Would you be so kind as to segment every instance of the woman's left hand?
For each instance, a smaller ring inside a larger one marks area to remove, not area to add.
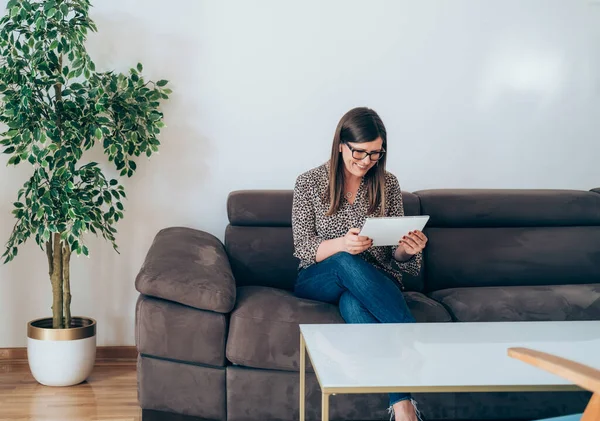
[[[411,232],[405,236],[399,241],[395,256],[396,260],[400,261],[404,261],[408,260],[418,253],[424,249],[428,239],[421,231],[416,230]]]

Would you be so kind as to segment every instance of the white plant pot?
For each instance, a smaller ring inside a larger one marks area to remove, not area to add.
[[[70,329],[52,329],[52,318],[39,319],[28,323],[28,335],[27,350],[29,366],[33,376],[40,383],[47,386],[69,386],[81,383],[88,378],[94,367],[96,355],[96,321],[89,318],[73,317]]]

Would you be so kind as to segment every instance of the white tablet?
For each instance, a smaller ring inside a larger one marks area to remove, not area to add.
[[[429,215],[420,215],[418,216],[388,217],[381,217],[367,218],[365,223],[361,229],[360,236],[367,236],[373,240],[373,246],[394,246],[407,234],[411,231],[416,230],[422,231],[429,219]]]

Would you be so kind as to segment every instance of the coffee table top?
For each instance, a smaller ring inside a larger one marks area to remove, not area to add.
[[[541,390],[578,390],[578,387],[561,378],[509,357],[506,350],[511,347],[523,347],[558,355],[600,369],[600,321],[571,321],[567,322],[493,322],[459,323],[373,324],[301,324],[300,329],[322,390],[331,393],[373,393],[397,391],[428,392],[458,391],[518,391]]]

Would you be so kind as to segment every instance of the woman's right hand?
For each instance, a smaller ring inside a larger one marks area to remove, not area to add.
[[[344,237],[341,237],[340,239],[342,251],[347,252],[353,255],[359,254],[363,252],[372,246],[372,239],[365,236],[359,236],[360,230],[359,228],[351,228]]]

